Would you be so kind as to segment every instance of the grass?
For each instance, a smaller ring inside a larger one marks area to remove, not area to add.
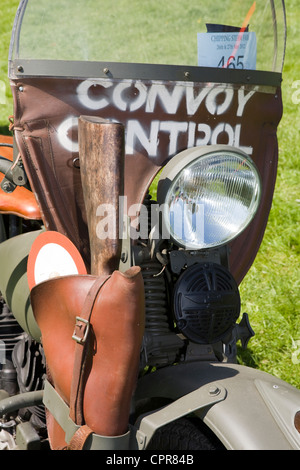
[[[284,113],[278,132],[279,148],[279,167],[273,203],[264,239],[255,262],[241,285],[241,293],[244,310],[249,313],[256,336],[250,341],[248,350],[240,355],[240,361],[257,367],[281,378],[300,388],[300,357],[300,298],[299,294],[300,280],[300,227],[299,223],[300,195],[299,189],[300,175],[299,149],[300,145],[300,105],[297,101],[297,80],[300,80],[300,64],[298,58],[299,37],[298,28],[300,20],[299,0],[286,0],[288,35],[286,57],[283,75],[283,91]]]
[[[243,305],[243,310],[248,312],[252,326],[257,334],[251,340],[246,351],[239,350],[239,358],[240,362],[266,371],[300,388],[300,366],[295,359],[300,348],[300,298],[299,294],[300,270],[300,239],[299,208],[300,204],[299,183],[300,166],[299,162],[300,134],[300,91],[300,81],[300,65],[298,58],[300,13],[299,0],[286,0],[288,31],[287,51],[283,77],[283,89],[284,115],[280,125],[278,135],[280,152],[278,174],[272,209],[263,242],[253,265],[241,285],[241,294]],[[0,81],[0,132],[7,133],[8,117],[12,112],[12,100],[7,78],[7,59],[11,28],[15,12],[19,2],[15,0],[1,0],[0,19]],[[157,0],[147,1],[148,15],[141,8],[137,13],[143,26],[138,34],[149,35],[150,50],[144,50],[142,60],[150,54],[161,52],[161,61],[171,57],[172,51],[166,49],[165,40],[170,34],[174,35],[174,54],[178,53],[178,45],[188,40],[187,34],[188,28],[181,28],[179,23],[171,26],[167,20],[168,2],[164,2],[165,13],[157,16],[155,21],[163,24],[158,35],[154,38],[150,21],[151,8],[156,4],[163,4]],[[201,28],[204,23],[204,11],[200,16],[194,6],[200,3],[194,0],[190,0],[185,6],[183,1],[180,7],[188,9],[195,28]],[[117,9],[111,7],[106,16],[107,25],[114,24],[120,16]],[[129,50],[137,46],[140,38],[133,35],[129,38],[132,42]],[[120,44],[115,50],[116,59],[124,54]],[[58,0],[49,3],[55,19],[55,4]],[[130,16],[128,16],[127,30],[130,37]],[[87,5],[91,4],[95,0],[88,0]],[[52,36],[53,47],[57,46]],[[132,6],[136,1],[128,2]],[[121,0],[122,6],[126,4]]]
[[[1,0],[0,15],[0,133],[4,134],[8,134],[8,127],[9,123],[8,118],[12,113],[12,101],[9,83],[7,76],[8,53],[11,34],[14,18],[19,2],[18,0]]]

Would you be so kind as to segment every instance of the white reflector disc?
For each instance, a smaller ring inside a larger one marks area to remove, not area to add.
[[[57,232],[51,231],[47,231],[41,233],[35,240],[33,244],[28,258],[27,271],[28,282],[30,290],[37,284],[55,277],[65,276],[70,275],[87,274],[86,268],[82,258],[79,252],[73,243],[65,236]]]

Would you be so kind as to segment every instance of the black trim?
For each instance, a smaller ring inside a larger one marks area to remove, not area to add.
[[[60,78],[58,77],[85,79],[90,78],[110,78],[117,79],[152,80],[181,81],[207,83],[211,82],[216,83],[247,84],[277,87],[281,85],[282,79],[282,74],[277,72],[249,70],[225,69],[189,66],[163,65],[141,64],[105,62],[66,61],[50,60],[37,60],[19,59],[10,62],[9,73],[9,77],[13,79],[24,77],[47,77]]]

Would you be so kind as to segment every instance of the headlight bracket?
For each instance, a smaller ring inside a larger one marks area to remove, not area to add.
[[[196,263],[204,262],[207,263],[211,262],[217,264],[221,265],[229,270],[229,249],[228,245],[224,245],[214,249],[200,250],[174,250],[170,252],[170,267],[173,273],[174,274],[179,275],[182,271],[184,269]]]

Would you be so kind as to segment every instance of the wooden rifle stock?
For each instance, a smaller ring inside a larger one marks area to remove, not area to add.
[[[119,262],[121,254],[121,238],[118,232],[123,229],[119,225],[120,196],[124,193],[124,125],[92,116],[79,116],[79,153],[82,185],[88,225],[91,255],[91,274],[96,275],[110,274],[119,267]],[[107,209],[113,209],[114,220],[109,220],[108,231],[104,231],[99,216],[108,216]]]

